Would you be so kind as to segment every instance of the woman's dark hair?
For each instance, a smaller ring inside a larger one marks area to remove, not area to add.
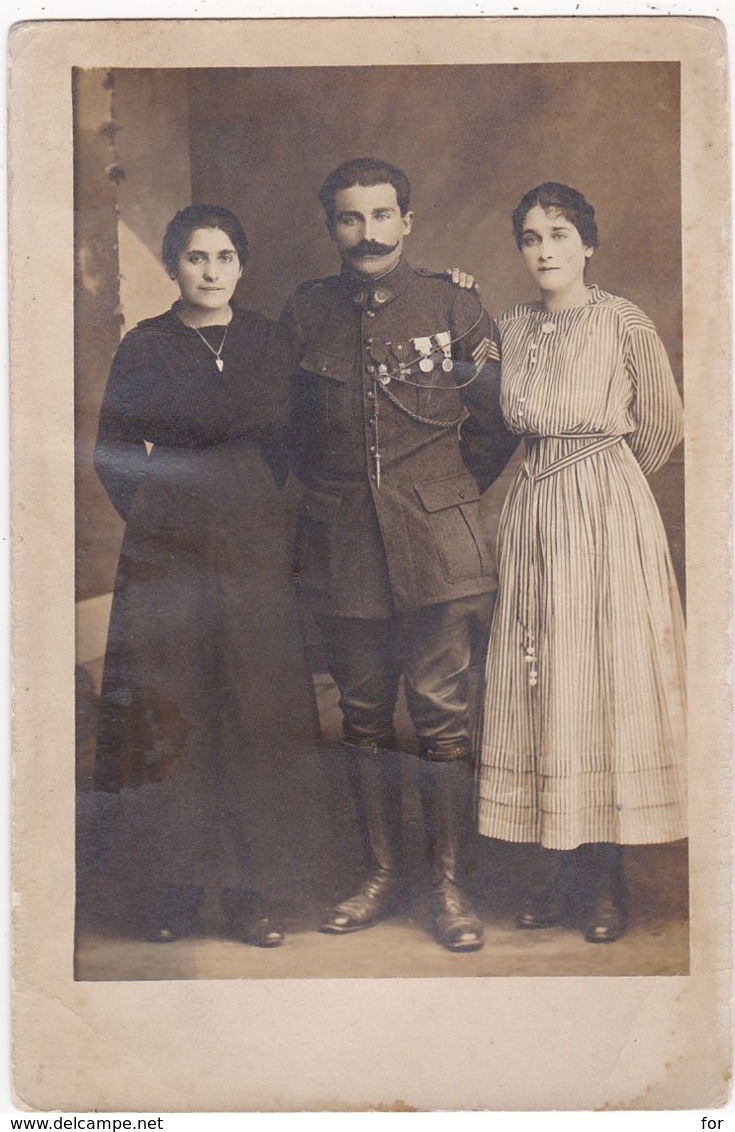
[[[595,219],[595,210],[580,192],[564,184],[555,182],[546,182],[535,187],[525,194],[512,214],[513,231],[517,246],[521,250],[524,225],[528,212],[537,205],[545,211],[556,210],[569,222],[575,226],[585,247],[596,248],[599,244],[598,228]]]
[[[244,268],[248,255],[248,241],[244,230],[238,218],[225,207],[203,204],[195,204],[178,211],[168,225],[162,243],[162,261],[167,272],[172,278],[177,274],[179,257],[184,252],[193,231],[204,228],[220,229],[229,237],[238,255],[240,266]]]
[[[350,160],[340,165],[327,176],[319,192],[319,198],[331,227],[334,217],[334,204],[336,192],[356,185],[371,186],[382,184],[390,184],[394,187],[401,215],[405,216],[409,209],[411,188],[407,175],[399,168],[374,157],[364,157]]]

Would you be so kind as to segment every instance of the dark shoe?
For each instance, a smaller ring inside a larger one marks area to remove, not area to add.
[[[584,930],[584,939],[591,943],[608,943],[615,942],[625,933],[627,926],[627,917],[624,907],[608,895],[598,900],[589,917]]]
[[[278,947],[284,943],[285,935],[282,929],[265,907],[260,896],[255,892],[237,889],[224,889],[220,896],[220,902],[228,922],[231,936],[252,946],[267,948]]]
[[[379,867],[365,882],[358,893],[328,910],[318,930],[330,934],[347,934],[368,928],[398,911],[401,902],[402,884],[400,877],[395,873]]]
[[[561,891],[558,886],[552,884],[549,888],[533,897],[516,918],[516,927],[525,930],[543,929],[558,926],[568,922],[573,918],[571,913],[570,902],[567,895]]]
[[[248,919],[242,919],[236,926],[234,930],[238,938],[249,945],[264,948],[272,948],[280,946],[285,942],[285,933],[267,914],[263,913]]]
[[[627,897],[623,867],[622,847],[615,844],[602,843],[593,845],[593,882],[592,895],[583,930],[585,940],[591,943],[613,943],[625,933],[627,926]]]
[[[155,913],[148,937],[151,942],[172,942],[196,934],[199,926],[198,914],[203,894],[201,889],[195,886],[182,885],[178,886],[170,886],[167,890],[160,909]]]
[[[547,886],[529,897],[516,919],[516,927],[523,930],[543,929],[563,925],[578,925],[582,918],[582,911],[589,903],[590,876],[592,867],[589,862],[591,846],[584,844],[572,850],[544,850],[558,862],[556,874]]]
[[[484,928],[467,898],[450,878],[446,878],[430,893],[430,907],[436,940],[443,946],[452,952],[470,952],[482,949],[484,942]]]

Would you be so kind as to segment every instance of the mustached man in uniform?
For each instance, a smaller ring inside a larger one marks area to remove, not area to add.
[[[421,761],[419,782],[430,857],[430,906],[436,939],[450,951],[475,951],[483,945],[483,927],[458,880],[458,850],[467,819],[473,777],[468,710],[468,672],[472,649],[486,637],[497,576],[480,520],[479,495],[501,472],[517,442],[505,429],[499,406],[499,333],[474,293],[437,274],[413,269],[403,257],[403,244],[413,225],[409,182],[401,170],[374,158],[358,158],[336,168],[319,191],[329,233],[342,258],[341,274],[303,284],[287,303],[282,318],[295,350],[294,409],[298,475],[305,486],[297,528],[297,567],[300,590],[323,633],[328,666],[339,690],[346,753],[359,786],[373,866],[359,891],[328,911],[320,930],[338,935],[364,929],[397,912],[407,895],[400,846],[400,766],[393,721],[401,675]]]

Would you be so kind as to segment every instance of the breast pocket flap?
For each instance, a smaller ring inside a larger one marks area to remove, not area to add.
[[[480,497],[480,492],[474,479],[468,472],[443,479],[415,485],[415,489],[426,511],[430,513],[478,501]]]

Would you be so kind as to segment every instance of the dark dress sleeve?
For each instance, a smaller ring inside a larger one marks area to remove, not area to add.
[[[141,369],[144,363],[134,331],[122,341],[113,361],[101,409],[94,458],[95,468],[113,505],[126,522],[133,499],[146,472],[148,455],[141,423],[136,413],[136,395],[140,388]]]
[[[472,293],[459,290],[454,300],[452,335],[457,341],[455,375],[468,416],[461,425],[460,440],[463,459],[483,492],[499,477],[518,444],[520,438],[508,430],[500,406],[501,355],[499,329]]]
[[[291,441],[290,420],[291,350],[288,338],[282,326],[271,322],[268,327],[266,351],[266,371],[272,420],[269,439],[262,446],[263,454],[269,465],[277,485],[282,488],[294,463]]]
[[[287,302],[282,312],[279,324],[286,343],[290,386],[290,422],[289,445],[290,468],[301,481],[307,479],[310,428],[315,407],[309,395],[314,390],[310,382],[308,386],[298,377],[299,363],[303,346],[303,331],[297,313],[295,298],[293,295]]]

